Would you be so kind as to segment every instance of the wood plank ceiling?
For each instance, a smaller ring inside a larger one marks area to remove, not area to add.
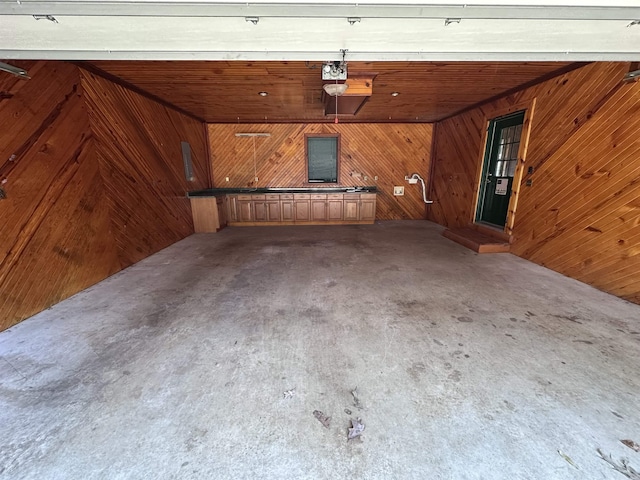
[[[250,61],[97,61],[91,63],[96,67],[209,123],[279,123],[284,122],[305,123],[334,121],[334,116],[325,115],[322,95],[321,62]],[[349,62],[348,67],[349,78],[364,73],[374,73],[373,94],[356,115],[344,115],[339,120],[343,122],[435,122],[509,91],[572,67],[568,62]],[[258,92],[268,92],[267,96],[260,96]]]

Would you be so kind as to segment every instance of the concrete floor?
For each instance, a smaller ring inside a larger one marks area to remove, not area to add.
[[[619,442],[624,439],[640,440],[640,308],[509,254],[478,255],[439,236],[442,228],[427,222],[390,222],[367,226],[230,228],[218,233],[192,236],[40,314],[0,334],[0,477],[16,479],[331,479],[626,479],[598,456],[596,448],[640,470],[640,455]],[[362,438],[346,442],[349,420],[360,416],[366,427]],[[318,409],[332,418],[327,429],[312,414]],[[357,387],[358,405],[350,392]]]

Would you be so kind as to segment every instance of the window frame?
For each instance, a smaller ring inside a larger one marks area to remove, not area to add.
[[[332,185],[339,185],[340,183],[341,143],[341,137],[340,133],[305,133],[304,137],[305,151],[305,165],[306,169],[305,176],[305,185],[316,185],[320,184],[325,185],[327,184]],[[336,182],[310,182],[309,173],[308,138],[336,138]]]

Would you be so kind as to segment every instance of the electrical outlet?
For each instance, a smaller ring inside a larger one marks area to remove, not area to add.
[[[394,186],[394,188],[393,192],[394,196],[403,196],[404,194],[404,186]]]
[[[228,176],[226,177],[225,178],[226,183],[227,182],[231,181],[230,180]]]
[[[368,180],[368,176],[365,175],[363,178],[364,181]]]
[[[374,180],[377,181],[378,180],[378,176],[376,176],[378,175],[374,176]]]
[[[258,176],[254,177],[255,182],[258,182],[258,177],[256,177]]]

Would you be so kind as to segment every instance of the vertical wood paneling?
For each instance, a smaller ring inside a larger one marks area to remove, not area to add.
[[[621,84],[622,75],[628,70],[628,64],[612,63],[595,63],[548,81],[512,96],[441,122],[438,126],[433,193],[436,202],[430,212],[430,218],[446,226],[461,226],[472,220],[473,193],[477,179],[478,160],[484,134],[482,120],[494,110],[533,98],[537,99],[525,168],[532,166],[535,173],[523,176],[514,228],[513,253],[636,303],[640,302],[640,83]],[[532,187],[524,185],[527,180],[532,180]]]
[[[20,66],[28,69],[32,79],[26,82],[6,74],[0,75],[0,181],[8,197],[0,202],[0,223],[2,231],[0,238],[0,331],[105,278],[119,269],[114,242],[109,233],[110,225],[109,212],[95,155],[95,145],[91,133],[77,69],[69,64],[58,62],[21,62]]]
[[[425,219],[425,206],[420,185],[410,185],[403,179],[407,175],[418,171],[426,180],[429,170],[433,128],[431,124],[254,124],[244,125],[222,124],[208,124],[213,181],[214,187],[238,187],[255,186],[254,177],[258,177],[257,187],[305,187],[306,173],[304,135],[308,133],[339,133],[341,137],[341,155],[339,186],[377,185],[378,189],[376,219]],[[256,150],[255,173],[254,164],[253,138],[234,137],[236,132],[269,132],[271,137],[255,139]],[[405,194],[402,198],[393,196],[393,185],[405,185]]]
[[[206,140],[201,123],[89,72],[81,71],[92,130],[96,139],[97,155],[111,212],[112,233],[116,243],[121,266],[126,267],[193,233],[190,204],[185,195],[187,191],[208,187]],[[180,141],[188,141],[191,145],[195,181],[189,182],[185,180]]]

